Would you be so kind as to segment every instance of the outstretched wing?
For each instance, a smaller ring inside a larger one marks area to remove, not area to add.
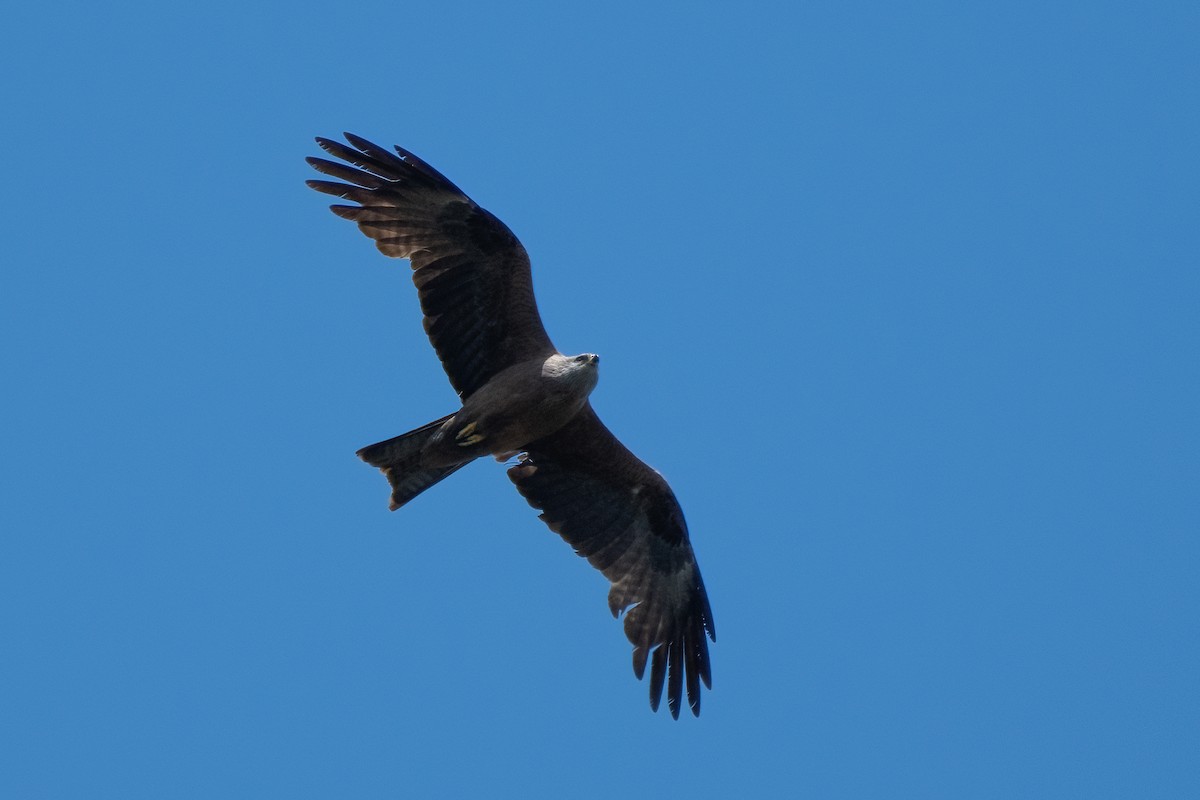
[[[633,646],[634,672],[640,680],[650,659],[650,705],[657,711],[665,682],[670,713],[678,718],[682,686],[686,679],[688,704],[695,715],[700,714],[700,680],[711,689],[711,672],[705,633],[715,641],[713,618],[679,503],[665,480],[623,446],[602,423],[588,404],[571,422],[552,435],[529,445],[517,464],[508,470],[509,477],[531,505],[542,510],[541,519],[610,580],[609,607],[615,617],[625,610],[624,629]]]
[[[306,161],[318,171],[345,182],[307,180],[310,188],[359,204],[330,206],[334,214],[354,221],[386,256],[410,259],[424,317],[424,326],[455,390],[463,400],[503,369],[513,364],[552,354],[555,350],[543,326],[534,299],[528,255],[514,234],[497,218],[471,200],[459,188],[418,157],[397,146],[396,154],[347,132],[346,139],[353,147],[320,137],[315,140],[327,152],[345,163],[310,157]]]

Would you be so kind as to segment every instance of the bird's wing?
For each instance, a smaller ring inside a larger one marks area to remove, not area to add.
[[[700,680],[711,689],[711,672],[705,633],[715,641],[713,618],[679,504],[664,478],[632,454],[602,423],[588,404],[572,421],[552,435],[529,445],[517,464],[508,470],[509,477],[532,506],[542,510],[541,519],[610,580],[609,607],[615,617],[625,610],[624,629],[633,646],[633,668],[639,680],[650,662],[650,704],[657,710],[665,682],[670,713],[678,717],[682,685],[686,681],[688,704],[695,715],[700,709]]]
[[[556,352],[539,317],[533,293],[529,260],[524,247],[504,223],[470,199],[459,188],[418,157],[397,146],[396,154],[347,132],[348,145],[322,138],[315,140],[327,152],[345,163],[310,157],[306,161],[318,171],[342,181],[308,180],[310,188],[359,204],[330,206],[334,214],[354,221],[386,256],[410,259],[424,317],[424,327],[456,391],[463,400],[505,367]]]

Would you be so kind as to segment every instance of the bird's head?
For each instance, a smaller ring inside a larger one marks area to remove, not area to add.
[[[581,391],[585,395],[591,392],[598,380],[598,373],[599,355],[586,353],[574,356],[567,356],[556,354],[547,359],[543,366],[543,375],[563,382],[571,386],[574,391]]]

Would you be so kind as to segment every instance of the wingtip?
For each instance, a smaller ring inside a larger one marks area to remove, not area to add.
[[[363,153],[367,153],[372,150],[379,150],[383,149],[366,139],[353,133],[344,131],[343,135],[346,141]]]

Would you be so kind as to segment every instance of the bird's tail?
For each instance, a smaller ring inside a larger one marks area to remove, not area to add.
[[[448,466],[430,467],[421,465],[421,453],[425,444],[453,414],[391,439],[367,446],[356,453],[365,462],[382,470],[393,489],[389,506],[391,510],[396,510],[427,489],[469,463],[472,459]]]

